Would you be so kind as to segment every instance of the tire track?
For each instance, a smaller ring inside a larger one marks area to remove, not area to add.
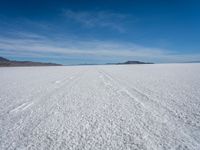
[[[44,95],[38,97],[30,111],[22,114],[20,114],[20,118],[19,123],[15,123],[14,128],[8,130],[4,130],[8,132],[4,134],[3,133],[1,142],[5,141],[2,139],[6,138],[8,139],[10,136],[10,140],[7,140],[11,144],[5,143],[1,143],[0,146],[7,145],[7,148],[4,149],[14,149],[22,139],[26,139],[27,136],[42,122],[49,117],[55,108],[56,106],[56,104],[59,99],[59,97],[62,97],[64,93],[65,95],[65,90],[62,89],[66,88],[67,89],[80,79],[80,76],[85,73],[82,71],[75,75],[75,76],[73,79],[67,80],[58,87],[50,91]],[[18,134],[17,139],[13,139],[12,137],[16,137]],[[5,120],[4,122],[6,124],[7,124]],[[14,136],[11,135],[16,135]]]
[[[88,67],[78,68],[78,72],[73,73],[74,77],[64,78],[63,77],[53,81],[51,80],[50,90],[46,90],[37,95],[33,95],[33,105],[30,100],[26,103],[19,103],[11,111],[4,120],[1,118],[5,131],[0,131],[1,135],[0,140],[0,149],[130,149],[141,150],[185,149],[198,150],[200,146],[199,142],[191,135],[189,126],[177,118],[176,114],[170,111],[170,108],[161,103],[147,94],[131,86],[130,83],[123,81],[121,77],[110,72],[105,69],[98,66],[92,67]],[[35,84],[36,88],[42,84]]]
[[[150,120],[150,119],[155,123],[154,126],[155,127],[159,124],[161,128],[165,127],[165,131],[166,129],[170,130],[166,134],[171,134],[173,140],[173,136],[175,136],[176,140],[183,144],[184,143],[189,143],[185,145],[189,145],[194,148],[191,149],[198,149],[200,146],[198,141],[190,135],[191,132],[186,128],[182,128],[182,122],[174,117],[177,117],[169,110],[148,97],[144,94],[136,90],[137,89],[130,88],[126,85],[122,84],[119,80],[113,77],[109,74],[102,70],[99,70],[100,74],[102,74],[105,85],[111,88],[117,94],[123,95],[125,97],[129,97],[130,100],[132,100],[132,104],[136,102],[136,103],[140,105],[142,107],[138,107],[139,109],[143,108],[144,112],[149,113],[148,118],[146,118],[146,120]],[[145,130],[151,135],[156,134],[154,138],[158,140],[163,137],[159,137],[161,133],[155,134],[155,130],[154,128],[150,129],[148,124],[143,124]],[[172,130],[174,126],[181,129],[179,133]],[[128,110],[131,112],[131,109]],[[162,130],[160,130],[161,132],[162,134]],[[175,123],[175,124],[172,123],[176,122]],[[173,132],[177,134],[173,135],[175,134]],[[181,138],[180,139],[180,140],[177,139]],[[158,137],[160,138],[155,138]]]
[[[58,89],[63,87],[61,86],[65,86],[65,84],[66,84],[75,77],[77,73],[76,72],[74,76],[67,76],[63,78],[65,79],[58,80],[61,82],[57,83],[56,82],[56,81],[51,82],[53,83],[49,83],[49,87],[46,87],[47,93],[46,91],[42,91],[42,90],[37,92],[37,95],[33,95],[29,98],[32,99],[28,101],[24,101],[20,103],[19,103],[15,106],[8,107],[7,109],[3,110],[3,112],[0,112],[0,117],[3,118],[7,118],[10,113],[14,110],[22,105],[29,104],[27,103],[32,103],[33,101],[38,100],[40,103],[40,100],[44,97],[49,97],[47,96],[52,95],[58,91],[56,90],[60,90]],[[52,84],[55,84],[55,86],[50,85]],[[81,74],[82,73],[78,74],[81,75]],[[50,88],[52,89],[49,89]],[[46,94],[43,94],[44,93]]]
[[[159,102],[150,98],[145,94],[139,91],[138,89],[131,87],[125,81],[123,82],[120,80],[114,77],[102,70],[101,70],[107,77],[110,81],[115,82],[120,86],[124,88],[125,89],[125,93],[142,104],[146,110],[147,110],[152,113],[152,114],[158,118],[163,118],[164,122],[169,125],[169,128],[171,125],[171,128],[176,128],[181,129],[181,134],[185,136],[188,140],[191,139],[200,147],[200,124],[200,120],[198,120],[198,118],[191,117],[193,118],[191,118],[186,115],[184,115],[185,111],[184,113],[179,112],[179,110],[174,109],[174,110],[164,106],[162,103],[157,103]]]

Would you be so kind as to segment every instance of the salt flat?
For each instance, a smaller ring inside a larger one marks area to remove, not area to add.
[[[0,68],[0,149],[88,149],[146,149],[150,150],[161,149],[181,149],[200,150],[200,64],[150,64],[148,65],[131,65],[87,66],[47,67],[32,67]]]

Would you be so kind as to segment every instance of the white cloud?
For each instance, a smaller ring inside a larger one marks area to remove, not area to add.
[[[125,21],[128,17],[127,15],[123,14],[115,13],[104,11],[93,12],[83,11],[78,11],[66,10],[65,9],[64,14],[68,19],[72,19],[72,20],[77,22],[85,26],[90,28],[93,27],[101,27],[108,28],[116,30],[120,32],[124,32],[125,30],[122,24],[122,22],[126,22]]]
[[[14,56],[39,57],[60,57],[58,56],[67,57],[73,57],[75,56],[81,58],[89,57],[94,59],[97,58],[103,58],[110,59],[111,61],[117,58],[125,60],[138,60],[149,61],[168,62],[172,62],[191,61],[200,59],[200,54],[180,54],[172,52],[168,50],[156,48],[152,48],[146,47],[132,43],[124,42],[107,41],[91,40],[83,40],[79,39],[74,40],[70,39],[55,40],[51,40],[46,37],[40,35],[28,33],[19,33],[20,36],[15,38],[11,37],[0,37],[0,55]]]

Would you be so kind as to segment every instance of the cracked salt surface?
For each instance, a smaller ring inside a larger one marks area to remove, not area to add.
[[[145,149],[150,150],[161,149],[179,149],[200,150],[200,144],[200,64],[151,64],[147,65],[130,65],[88,66],[56,67],[28,67],[6,68],[0,68],[0,149],[95,149]]]

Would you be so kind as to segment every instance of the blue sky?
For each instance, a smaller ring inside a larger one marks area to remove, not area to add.
[[[136,60],[156,62],[160,63],[177,62],[183,62],[200,60],[200,2],[193,0],[119,0],[90,0],[64,0],[60,1],[42,0],[16,0],[0,0],[0,55],[12,59],[21,60],[44,61],[66,64],[93,63],[104,63],[119,62],[129,60]]]

